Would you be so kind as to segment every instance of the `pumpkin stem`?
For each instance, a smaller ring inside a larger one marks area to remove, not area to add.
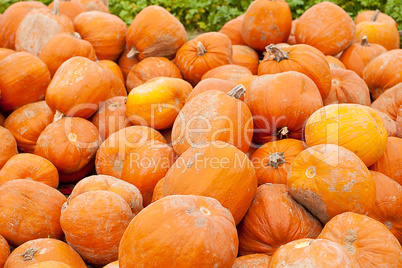
[[[128,58],[130,58],[134,56],[140,52],[134,47],[132,47],[132,49],[128,52],[127,57]]]
[[[124,104],[127,104],[127,98],[128,97],[124,98]]]
[[[282,128],[278,131],[277,136],[280,139],[284,139],[288,137],[288,134],[289,132],[287,127],[284,127]]]
[[[207,51],[204,45],[199,41],[197,44],[197,57],[199,56],[203,56],[206,52],[207,54]]]
[[[377,21],[378,17],[379,13],[380,15],[380,10],[378,9],[376,9],[375,12],[372,17],[371,20],[371,21],[375,22],[373,21]]]
[[[369,47],[368,37],[366,35],[362,37],[362,40],[361,45],[367,47]]]
[[[279,152],[276,152],[269,155],[269,161],[267,165],[270,166],[271,166],[276,169],[278,169],[278,167],[286,162],[284,158],[284,154],[283,152],[277,153]]]
[[[22,255],[24,263],[26,261],[30,261],[34,259],[34,256],[39,249],[35,249],[34,247],[32,247],[28,248]]]
[[[57,110],[56,111],[56,112],[54,116],[53,122],[55,122],[63,118],[65,115],[61,112]]]
[[[231,91],[227,93],[228,95],[237,99],[240,99],[241,96],[246,93],[246,88],[241,84],[237,85],[236,85]]]
[[[82,38],[78,32],[74,32],[73,35],[74,37],[81,40]]]
[[[274,57],[273,59],[278,62],[279,62],[285,59],[289,59],[288,54],[290,53],[284,51],[279,47],[273,44],[269,45],[265,48],[268,54],[269,53],[270,55],[274,55]]]
[[[54,0],[54,5],[51,13],[54,15],[60,16],[60,4],[59,0]]]

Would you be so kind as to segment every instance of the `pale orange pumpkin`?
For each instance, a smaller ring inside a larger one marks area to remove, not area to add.
[[[119,66],[119,65],[114,62],[110,60],[98,60],[97,62],[98,66],[102,67],[102,68],[111,70],[120,80],[124,85],[125,82],[125,78],[124,80],[123,74]]]
[[[224,34],[228,36],[230,39],[232,43],[232,45],[246,45],[246,44],[243,39],[241,33],[242,26],[244,15],[243,15],[228,21],[222,27],[219,31],[219,32]]]
[[[187,98],[187,102],[188,102],[193,98],[199,94],[205,91],[212,90],[217,90],[228,93],[229,92],[237,85],[233,82],[229,80],[225,80],[216,78],[206,78],[199,82],[194,88],[191,92]],[[242,100],[244,99],[243,95],[240,99]]]
[[[17,145],[17,143],[13,136],[11,132],[5,128],[0,126],[0,169],[2,168],[11,157],[18,154]]]
[[[258,54],[255,50],[250,47],[242,45],[233,45],[233,64],[243,66],[249,69],[253,75],[256,75],[258,71],[259,58]]]
[[[373,108],[388,115],[392,120],[396,121],[398,116],[398,110],[402,105],[402,82],[401,82],[387,90],[372,103],[372,108]]]
[[[252,74],[250,70],[246,67],[234,64],[231,64],[227,65],[223,65],[210,70],[207,72],[202,76],[202,80],[204,79],[211,78],[215,78],[227,80],[237,83],[237,81],[245,77],[251,76]]]
[[[364,21],[370,21],[373,17],[374,14],[377,13],[377,19],[375,19],[379,22],[387,22],[387,23],[395,25],[396,28],[398,26],[396,21],[391,17],[388,15],[383,13],[378,10],[366,10],[366,11],[359,12],[355,18],[355,23],[356,25],[361,22]]]
[[[232,267],[233,268],[267,268],[270,262],[271,258],[270,256],[263,254],[251,254],[249,255],[241,256],[237,258],[236,259]]]
[[[152,199],[151,203],[152,203],[164,197],[163,192],[163,184],[165,180],[164,178],[163,178],[159,180],[155,186],[154,189],[152,197]]]
[[[388,133],[388,136],[391,137],[391,136],[393,137],[397,136],[397,126],[396,121],[392,120],[389,115],[380,111],[376,110],[376,111],[381,118]]]
[[[328,55],[326,56],[325,57],[330,67],[330,69],[337,68],[346,69],[346,68],[342,61],[341,61],[337,58],[333,56]]]
[[[3,268],[5,263],[8,258],[10,254],[10,249],[9,245],[7,241],[4,237],[0,235],[0,267],[2,267]]]

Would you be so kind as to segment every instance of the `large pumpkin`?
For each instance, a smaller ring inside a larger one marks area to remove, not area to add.
[[[0,267],[3,268],[5,263],[8,258],[10,254],[10,248],[8,243],[4,237],[0,235]]]
[[[245,101],[254,117],[254,138],[256,142],[260,144],[275,140],[279,140],[285,138],[301,139],[304,125],[308,117],[323,106],[322,99],[319,90],[312,80],[302,73],[292,71],[287,72],[260,76],[252,81],[248,87],[248,91],[246,95]]]
[[[228,22],[223,25],[219,32],[224,34],[228,36],[230,39],[232,43],[232,45],[246,45],[246,44],[243,39],[241,34],[242,26],[244,15],[243,15],[228,21]]]
[[[392,87],[379,96],[372,104],[372,108],[373,108],[388,115],[392,120],[396,121],[398,116],[398,110],[402,105],[402,82]]]
[[[368,166],[376,162],[383,154],[387,143],[387,131],[383,123],[381,118],[374,109],[364,106],[356,104],[333,104],[321,108],[311,115],[306,124],[305,131],[305,139],[308,146],[312,146],[320,144],[336,144],[345,148],[353,152]]]
[[[297,24],[295,32],[296,43],[308,44],[318,49],[326,55],[336,55],[351,45],[354,39],[356,31],[355,25],[351,17],[340,7],[330,2],[324,1],[313,6],[303,13]]]
[[[328,222],[331,218],[341,213],[350,211],[365,214],[369,212],[374,206],[375,202],[375,183],[368,169],[362,161],[352,152],[342,147],[332,144],[325,144],[311,147],[300,153],[293,162],[287,180],[287,184],[292,197],[306,208],[324,223]]]
[[[287,186],[282,184],[264,184],[259,186],[250,207],[238,227],[239,241],[239,254],[244,255],[256,253],[263,253],[271,256],[279,247],[289,242],[303,238],[316,238],[320,233],[322,229],[322,224],[301,205],[294,200],[289,194]]]
[[[255,50],[248,46],[240,45],[233,45],[233,64],[243,66],[249,69],[253,75],[256,75],[258,71],[259,58],[258,54]]]
[[[10,158],[18,154],[17,145],[16,141],[13,136],[12,133],[5,128],[0,126],[0,169],[3,168],[3,167]]]
[[[227,80],[237,83],[237,81],[245,77],[251,76],[252,74],[250,70],[246,67],[234,64],[229,64],[227,65],[223,65],[210,70],[203,75],[202,78],[203,79],[211,78],[215,78]]]
[[[201,196],[187,195],[176,195],[163,198],[150,205],[138,214],[129,225],[122,238],[119,249],[119,264],[120,268],[137,267],[224,267],[231,267],[236,258],[238,246],[238,239],[234,221],[232,215],[215,199]]]

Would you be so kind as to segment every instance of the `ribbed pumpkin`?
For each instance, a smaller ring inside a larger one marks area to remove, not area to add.
[[[9,159],[18,153],[16,140],[14,138],[11,132],[5,128],[0,126],[0,169],[2,168]]]
[[[183,154],[186,150],[192,147],[202,146],[203,143],[208,142],[223,141],[235,146],[245,153],[247,152],[250,146],[253,134],[253,126],[252,115],[250,110],[244,102],[238,99],[245,93],[245,88],[240,84],[227,93],[216,90],[210,90],[199,94],[193,98],[183,107],[174,123],[172,131],[172,141],[175,152],[179,155]]]
[[[7,261],[5,268],[9,268],[28,267],[28,266],[49,261],[56,261],[61,262],[74,268],[85,268],[87,267],[82,259],[75,250],[66,243],[59,240],[54,239],[50,238],[45,238],[41,239],[37,239],[29,241],[16,248],[12,253]]]
[[[267,183],[279,183],[286,184],[288,174],[290,170],[291,165],[296,156],[304,150],[305,146],[303,142],[299,140],[291,139],[285,139],[283,140],[269,142],[265,144],[259,148],[251,155],[250,159],[253,163],[258,179],[259,185]]]
[[[85,119],[74,117],[66,117],[48,125],[38,138],[34,153],[47,159],[53,163],[61,173],[73,173],[78,171],[87,165],[94,156],[100,145],[100,140],[99,133],[95,126]]]
[[[81,36],[85,40],[91,43],[96,53],[97,60],[116,60],[123,51],[125,46],[125,42],[127,27],[123,20],[113,14],[97,11],[90,11],[79,14],[74,20],[74,26],[76,30]]]
[[[43,262],[31,265],[26,268],[72,268],[71,266],[62,262],[54,261],[46,261],[44,262]]]
[[[309,265],[312,267],[322,267],[335,268],[339,267],[348,268],[358,268],[360,266],[348,252],[347,250],[337,243],[324,239],[301,239],[299,240],[293,241],[279,248],[272,257],[268,267],[272,268],[279,267],[297,267],[304,264]]]
[[[252,72],[246,67],[238,65],[232,64],[228,64],[230,65],[223,65],[210,70],[203,75],[202,78],[203,79],[211,78],[215,78],[227,80],[237,83],[238,80],[252,75]]]
[[[240,45],[234,45],[232,46],[233,50],[233,64],[243,66],[249,69],[253,75],[256,75],[258,71],[259,58],[258,54],[255,50],[248,46]]]
[[[98,66],[102,67],[104,69],[108,69],[112,71],[119,79],[123,84],[125,84],[125,80],[122,72],[118,64],[113,61],[109,60],[98,60],[97,62]]]
[[[101,145],[96,155],[96,170],[97,174],[109,175],[120,179],[124,162],[130,155],[131,151],[142,147],[148,140],[155,140],[166,143],[165,138],[155,129],[144,126],[131,126],[122,129],[110,135]]]
[[[154,189],[152,197],[152,199],[151,203],[152,203],[164,197],[163,194],[163,184],[165,180],[164,178],[163,178],[159,180],[155,186]]]
[[[102,190],[111,192],[116,194],[122,197],[127,203],[130,207],[134,215],[138,214],[143,208],[143,200],[140,192],[138,188],[131,184],[119,179],[106,175],[94,175],[85,178],[78,182],[75,186],[70,196],[69,197],[69,201],[84,193],[89,192]]]
[[[170,267],[174,266],[181,267],[232,267],[237,255],[238,243],[237,233],[232,215],[215,199],[202,196],[186,195],[176,195],[160,199],[143,210],[135,217],[126,230],[120,244],[119,251],[119,264],[120,268],[137,267]],[[153,222],[152,226],[149,222]]]
[[[143,60],[134,66],[132,68],[128,74],[127,79],[126,85],[129,92],[134,88],[141,85],[154,78],[159,77],[163,77],[182,78],[180,71],[176,65],[167,59],[162,57],[150,57]]]
[[[232,81],[215,78],[206,78],[199,82],[194,88],[191,92],[187,98],[187,102],[188,102],[193,98],[199,94],[206,91],[211,90],[217,90],[228,93],[229,92],[236,86],[236,83],[232,82]],[[240,99],[242,100],[244,99],[243,95]]]
[[[173,124],[180,111],[183,107],[186,101],[187,97],[193,89],[189,83],[183,80],[178,78],[162,77],[158,77],[132,89],[127,97],[126,110],[126,114],[129,120],[135,125],[145,125],[160,130],[170,128]]]
[[[244,15],[243,15],[229,21],[223,25],[219,32],[226,35],[231,39],[232,45],[246,45],[246,44],[243,39],[241,34],[242,26]]]
[[[251,254],[249,255],[241,256],[237,258],[236,259],[232,267],[233,268],[267,268],[270,262],[271,258],[271,257],[264,254]]]
[[[62,205],[66,201],[66,197],[57,190],[49,186],[39,182],[27,180],[14,180],[3,184],[0,188],[0,233],[12,246],[18,246],[30,240],[41,238],[50,238],[63,239],[63,234],[60,225],[60,213]]]
[[[129,54],[129,50],[127,46],[126,46],[122,54],[121,55],[118,60],[118,64],[121,70],[125,81],[126,81],[128,75],[132,67],[138,63],[139,61],[136,56],[128,57],[127,56],[128,52]]]
[[[163,186],[163,196],[179,194],[190,194],[201,195],[216,198],[222,205],[230,210],[237,225],[245,214],[257,190],[257,179],[253,165],[245,154],[235,147],[223,142],[218,141],[214,143],[205,143],[203,148],[198,148],[192,147],[182,154],[176,161],[166,174]]]
[[[357,73],[361,78],[363,75],[363,71],[366,65],[372,60],[381,54],[387,51],[383,46],[376,44],[368,42],[367,36],[363,36],[361,43],[354,43],[343,52],[340,59],[347,69],[351,70]]]
[[[374,109],[364,106],[356,104],[332,104],[321,108],[311,115],[306,124],[305,129],[305,139],[308,146],[312,146],[320,144],[336,144],[345,148],[353,152],[368,166],[372,165],[381,157],[384,152],[387,142],[388,135],[381,118]]]
[[[324,1],[313,6],[303,13],[297,24],[295,32],[296,43],[300,43],[310,45],[316,48],[325,54],[334,56],[345,49],[352,44],[355,36],[356,30],[355,24],[349,15],[340,7],[330,2]]]
[[[17,155],[16,155],[9,159],[0,171],[0,186],[7,182],[12,180],[23,179],[31,180],[43,183],[50,186],[54,188],[58,188],[59,178],[58,171],[54,165],[49,161],[42,157],[32,154],[22,153]]]
[[[10,248],[8,243],[4,237],[0,235],[0,267],[2,267],[3,268],[5,263],[8,258],[10,254]]]
[[[8,56],[12,54],[16,53],[16,51],[11,49],[5,48],[0,48],[0,60],[2,60]],[[0,22],[1,24],[1,20],[0,18]]]
[[[380,264],[386,267],[398,267],[402,266],[402,248],[398,241],[386,227],[381,223],[369,217],[354,213],[348,212],[337,216],[327,223],[319,237],[323,239],[327,239],[339,244],[345,248],[360,265],[360,267],[376,267]]]
[[[372,104],[372,108],[387,114],[392,120],[396,121],[398,116],[398,110],[402,105],[402,82],[392,87],[379,96]]]
[[[58,33],[51,38],[43,48],[41,53],[40,58],[47,66],[52,76],[56,73],[57,69],[66,61],[71,58],[76,56],[80,56],[85,57],[91,60],[96,60],[95,51],[91,44],[87,40],[82,40],[80,35],[77,33],[72,34],[66,33]],[[67,2],[75,2],[73,0]],[[63,46],[59,45],[63,43]]]
[[[387,23],[395,25],[396,28],[397,26],[397,24],[395,20],[391,17],[387,15],[376,10],[367,10],[365,11],[359,12],[355,18],[355,23],[356,25],[361,22],[364,21],[370,21],[373,17],[373,16],[377,11],[377,17],[376,21],[381,22],[387,22]]]
[[[187,34],[185,28],[179,20],[162,7],[154,5],[150,5],[139,12],[135,17],[128,29],[126,39],[127,45],[130,51],[128,55],[130,58],[138,53],[138,59],[141,60],[148,57],[165,57],[169,59],[173,59],[177,51],[187,40]]]
[[[18,108],[27,104],[39,101],[44,100],[45,96],[46,90],[51,80],[51,77],[48,69],[45,63],[35,56],[26,52],[19,52],[11,55],[0,61],[0,89],[1,93],[0,104],[1,110],[7,113],[11,112]]]
[[[314,82],[305,75],[301,73],[293,71],[287,72],[260,76],[252,81],[249,86],[245,101],[254,117],[254,140],[258,143],[262,144],[270,141],[288,138],[301,139],[304,125],[308,117],[323,106],[321,95]]]
[[[252,2],[248,8],[243,19],[241,34],[245,43],[256,50],[263,51],[266,46],[273,43],[277,43],[286,42],[290,34],[292,23],[292,17],[290,8],[286,1],[282,0],[271,1],[257,0]]]
[[[375,100],[383,93],[390,88],[402,82],[402,49],[396,49],[384,53],[372,60],[365,68],[363,72],[363,78],[368,86],[370,90],[371,94]]]
[[[389,117],[389,115],[380,111],[376,110],[376,111],[381,118],[387,131],[389,137],[391,136],[395,137],[397,132],[397,127],[396,122]]]
[[[209,32],[200,35],[184,44],[177,52],[175,60],[175,64],[179,67],[184,79],[190,82],[194,86],[198,83],[206,72],[220,66],[233,63],[232,54],[232,47],[230,39],[224,34],[213,32]]]
[[[298,45],[279,48],[278,46],[272,45],[266,47],[267,52],[264,57],[263,61],[259,63],[258,71],[258,75],[280,73],[288,71],[298,71],[308,76],[315,83],[319,90],[322,98],[326,98],[329,94],[331,89],[331,78],[330,69],[324,55],[319,51],[311,46],[303,45]]]
[[[81,13],[85,12],[86,10],[83,4],[75,0],[60,0],[59,4],[60,6],[60,14],[63,15],[67,16],[71,21],[73,21],[75,17]],[[49,4],[49,8],[52,9],[53,9],[54,5],[54,1]]]
[[[332,144],[315,145],[307,149],[300,153],[293,162],[287,179],[287,183],[291,196],[306,208],[323,223],[327,222],[333,217],[344,212],[350,211],[365,214],[369,212],[374,206],[375,202],[375,183],[369,171],[362,161],[352,152],[342,147]]]
[[[370,94],[369,90],[364,80],[360,77],[353,71],[341,69],[331,69],[332,84],[331,91],[327,98],[324,99],[324,105],[339,103],[353,103],[367,106],[371,106]]]
[[[333,56],[328,55],[326,56],[325,57],[330,67],[330,69],[338,68],[345,69],[346,69],[345,65],[337,58]]]
[[[304,238],[316,238],[320,233],[322,229],[322,224],[301,205],[294,200],[289,194],[287,186],[282,184],[264,184],[259,186],[250,207],[238,227],[239,241],[239,254],[244,255],[256,253],[262,253],[271,256],[279,247],[292,241]]]

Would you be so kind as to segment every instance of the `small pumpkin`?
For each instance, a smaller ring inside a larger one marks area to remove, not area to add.
[[[199,94],[206,91],[211,90],[217,90],[228,93],[229,92],[236,86],[236,83],[229,80],[227,80],[216,78],[206,78],[199,82],[194,88],[191,92],[187,98],[187,102],[188,102],[193,98]],[[243,95],[240,99],[242,100],[244,99]]]
[[[8,258],[10,254],[10,249],[9,245],[7,241],[4,237],[0,235],[0,267],[2,267],[3,268],[5,263]]]
[[[270,262],[271,258],[272,257],[265,255],[267,254],[251,254],[249,255],[248,255],[237,257],[232,267],[233,268],[267,268]]]
[[[164,197],[163,194],[163,184],[165,180],[164,178],[163,178],[159,180],[155,186],[154,189],[152,197],[152,199],[151,203],[152,203]]]
[[[136,56],[128,57],[127,56],[128,52],[129,54],[129,50],[127,46],[125,46],[125,48],[118,60],[118,64],[121,70],[125,81],[127,80],[127,77],[132,67],[138,63],[139,61]]]
[[[17,143],[13,136],[11,132],[5,128],[0,126],[0,169],[4,168],[3,167],[10,158],[18,154],[17,145]]]
[[[86,10],[83,4],[82,5],[79,1],[73,0],[62,0],[59,2],[60,8],[60,14],[63,15],[67,16],[71,21],[73,21],[75,17],[81,13],[85,12]],[[52,9],[53,9],[55,2],[56,1],[54,1],[49,4],[49,8]]]
[[[330,69],[338,68],[345,69],[346,69],[345,65],[337,58],[333,56],[328,55],[326,56],[325,57],[330,67]]]
[[[374,14],[377,13],[377,16],[376,21],[381,22],[387,22],[387,23],[395,25],[396,28],[398,26],[396,22],[393,18],[388,15],[383,13],[378,10],[366,10],[366,11],[359,12],[355,18],[355,23],[356,25],[361,22],[364,21],[370,21],[373,17]]]
[[[372,104],[372,108],[373,108],[388,115],[392,120],[396,121],[398,116],[398,110],[402,105],[402,82],[387,90],[376,99]]]
[[[210,70],[203,75],[202,79],[212,78],[216,78],[220,79],[229,80],[235,82],[236,84],[238,80],[252,75],[251,71],[246,67],[238,65],[232,64],[228,64],[230,65],[223,65]]]
[[[241,33],[242,25],[244,16],[239,16],[239,17],[232,19],[225,23],[219,31],[221,33],[226,35],[230,38],[232,45],[246,45],[246,44],[243,39]]]
[[[255,50],[248,46],[242,45],[233,45],[233,64],[245,67],[249,69],[253,75],[256,75],[258,71],[259,58],[258,54]]]

